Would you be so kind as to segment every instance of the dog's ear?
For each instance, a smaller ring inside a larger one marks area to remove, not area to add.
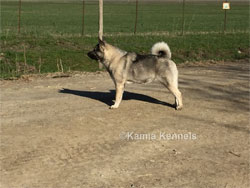
[[[105,45],[106,42],[104,41],[99,38],[99,48],[103,53],[104,51],[106,46]]]
[[[99,43],[101,46],[105,46],[105,41],[101,40],[103,39],[98,38],[99,42]]]

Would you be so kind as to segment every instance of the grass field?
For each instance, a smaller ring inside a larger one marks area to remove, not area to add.
[[[122,3],[108,2],[104,4],[104,32],[106,40],[128,51],[135,51],[141,53],[148,53],[150,48],[155,42],[163,40],[169,43],[173,53],[174,60],[178,63],[189,61],[236,59],[246,58],[249,57],[249,6],[248,2],[243,3],[231,2],[231,8],[227,15],[227,33],[222,35],[224,20],[224,12],[222,8],[221,2],[187,2],[185,9],[185,36],[180,36],[182,25],[182,4],[170,2],[139,3],[137,34],[133,36],[135,17],[135,3]],[[17,35],[18,7],[18,2],[1,2],[1,77],[18,76],[25,73],[50,72],[54,72],[60,69],[60,61],[65,71],[79,70],[82,71],[93,71],[97,70],[97,64],[87,58],[86,52],[92,48],[97,41],[98,25],[98,6],[97,2],[86,2],[85,7],[85,36],[81,36],[82,27],[81,23],[82,19],[82,6],[81,2],[73,2],[68,3],[28,2],[22,2],[21,27],[21,33]]]

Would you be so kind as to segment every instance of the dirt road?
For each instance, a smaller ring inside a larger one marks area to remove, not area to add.
[[[249,165],[249,63],[245,61],[190,66],[186,65],[179,67],[180,78],[179,84],[184,98],[184,109],[180,111],[175,111],[171,104],[175,102],[173,97],[167,90],[157,83],[146,85],[128,85],[123,100],[119,109],[112,110],[108,108],[114,98],[113,83],[106,73],[98,73],[79,74],[66,78],[30,78],[30,81],[21,80],[13,81],[1,81],[1,188],[108,188],[112,187],[137,188],[201,188],[205,187],[218,188],[245,188],[250,187],[248,183]]]

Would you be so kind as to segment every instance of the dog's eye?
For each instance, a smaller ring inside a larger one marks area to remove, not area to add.
[[[99,43],[96,48],[97,51],[101,50],[100,49]]]

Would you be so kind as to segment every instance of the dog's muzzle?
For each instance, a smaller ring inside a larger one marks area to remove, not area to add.
[[[99,60],[98,56],[97,55],[94,51],[89,51],[91,52],[87,52],[89,53],[87,54],[89,58],[93,59],[94,60]]]

